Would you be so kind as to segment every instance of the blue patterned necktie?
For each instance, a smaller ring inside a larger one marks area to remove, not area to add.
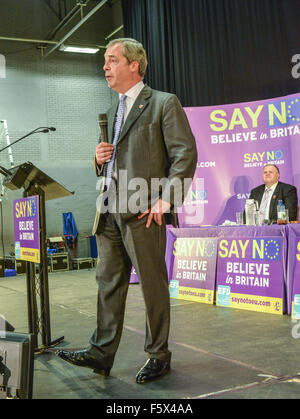
[[[114,134],[113,143],[114,149],[112,157],[110,161],[108,162],[106,176],[106,184],[107,188],[109,187],[111,180],[116,153],[116,147],[120,134],[123,123],[124,112],[125,106],[125,101],[127,97],[126,95],[122,95],[120,99],[115,123],[114,128]]]
[[[271,188],[266,188],[264,193],[262,201],[260,206],[259,213],[259,218],[261,222],[262,224],[265,218],[265,213],[268,201],[269,201],[269,193],[271,192]]]

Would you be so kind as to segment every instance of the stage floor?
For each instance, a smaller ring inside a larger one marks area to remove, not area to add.
[[[135,374],[146,359],[143,349],[145,316],[143,300],[139,284],[131,284],[129,288],[123,334],[120,345],[110,377],[106,378],[95,374],[91,370],[70,365],[61,360],[53,354],[35,354],[33,398],[38,399],[203,399],[207,398],[228,399],[272,399],[283,398],[298,399],[300,395],[300,321],[292,321],[290,316],[275,315],[225,308],[181,300],[171,299],[171,327],[169,348],[172,352],[171,373],[159,380],[141,385],[135,383]],[[96,324],[96,302],[97,288],[94,269],[88,270],[49,273],[49,281],[51,309],[51,340],[65,336],[65,340],[58,346],[77,349],[86,347]],[[27,332],[26,280],[24,275],[16,277],[0,278],[0,311],[15,328],[16,332]]]

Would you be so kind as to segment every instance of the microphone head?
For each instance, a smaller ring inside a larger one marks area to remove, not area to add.
[[[107,116],[104,112],[104,114],[99,114],[98,117],[99,125],[107,125]]]
[[[52,127],[46,127],[40,132],[44,133],[48,133],[50,131],[56,131],[56,128]]]

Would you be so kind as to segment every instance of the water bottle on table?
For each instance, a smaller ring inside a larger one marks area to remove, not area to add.
[[[277,224],[286,224],[289,222],[288,215],[288,211],[285,207],[282,200],[280,200],[278,201],[277,210]]]

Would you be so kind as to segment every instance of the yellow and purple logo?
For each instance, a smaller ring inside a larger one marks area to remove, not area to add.
[[[255,239],[236,239],[230,240],[224,239],[220,240],[219,247],[219,257],[223,258],[246,259],[272,261],[281,261],[281,238],[257,238]]]

